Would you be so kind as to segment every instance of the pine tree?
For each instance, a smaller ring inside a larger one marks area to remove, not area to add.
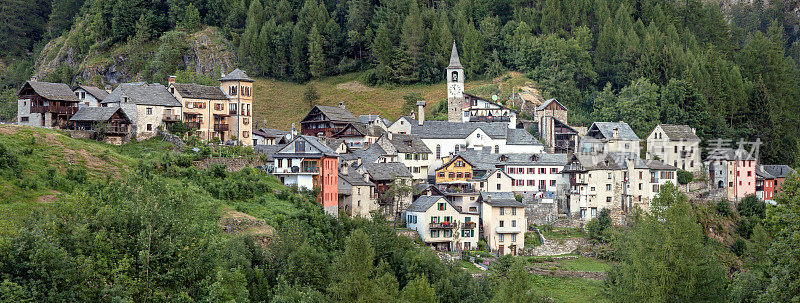
[[[188,32],[191,33],[199,29],[201,20],[200,19],[200,15],[198,10],[193,4],[189,4],[189,5],[186,9],[181,23],[183,28]]]
[[[408,15],[403,23],[400,45],[402,52],[399,52],[398,61],[398,65],[396,75],[398,81],[404,83],[412,83],[419,81],[420,77],[419,73],[423,59],[423,54],[424,32],[423,24],[416,1],[411,1]]]
[[[389,29],[385,24],[381,24],[376,32],[375,38],[372,44],[372,52],[375,59],[375,72],[380,82],[385,82],[392,78],[394,73],[393,65],[392,65],[394,58],[394,47],[391,40]]]
[[[352,47],[353,58],[360,59],[365,46],[366,38],[366,31],[369,21],[370,2],[366,0],[351,0],[347,2],[348,7],[346,25],[348,44]]]
[[[558,33],[563,30],[563,18],[561,5],[561,1],[557,0],[545,0],[544,6],[542,10],[541,29],[541,33]]]
[[[316,26],[313,26],[309,34],[308,38],[308,42],[309,70],[312,77],[319,78],[325,74],[326,66],[325,54],[323,48],[323,44],[324,42],[321,34],[317,30]]]

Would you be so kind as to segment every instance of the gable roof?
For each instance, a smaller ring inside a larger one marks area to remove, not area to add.
[[[103,89],[94,86],[80,85],[73,90],[82,89],[93,96],[97,100],[101,101],[106,97],[110,94],[109,93]]]
[[[71,88],[67,84],[59,83],[42,82],[34,81],[28,81],[23,85],[18,94],[22,92],[26,87],[30,87],[36,94],[48,100],[55,101],[61,101],[78,102],[80,101]]]
[[[412,176],[406,167],[406,166],[401,163],[395,162],[388,163],[363,163],[364,168],[369,175],[375,180],[380,181],[388,181],[393,180],[398,177],[401,178],[411,178]]]
[[[757,179],[775,179],[775,176],[774,176],[770,174],[765,170],[763,165],[758,165],[756,168],[756,175]]]
[[[258,135],[267,138],[279,138],[289,133],[288,131],[285,131],[277,129],[260,129],[251,131],[253,135]]]
[[[117,107],[81,107],[70,119],[70,121],[108,121],[117,111],[121,111],[121,108]],[[122,110],[122,115],[127,119],[129,119],[126,114]]]
[[[435,170],[438,171],[446,168],[453,163],[458,159],[460,159],[468,164],[472,167],[474,167],[474,165],[466,159],[460,155],[456,155],[452,157],[451,158],[451,159]]]
[[[663,163],[662,161],[656,160],[646,160],[646,164],[649,169],[654,170],[678,170],[678,168],[674,166],[667,164]]]
[[[508,134],[506,144],[509,145],[542,145],[542,143],[537,140],[534,136],[524,129],[508,129]]]
[[[278,152],[280,152],[284,148],[290,146],[294,142],[298,140],[302,140],[306,142],[319,151],[323,156],[338,157],[338,154],[333,150],[323,143],[316,137],[303,135],[299,135],[292,140],[281,148]],[[298,155],[294,154],[290,153],[285,156]],[[303,153],[304,156],[308,155],[307,153]]]
[[[771,175],[777,178],[785,178],[796,171],[787,165],[762,165],[764,170]]]
[[[508,110],[516,114],[520,113],[516,110],[503,105],[498,102],[497,102],[480,97],[472,94],[466,93],[464,91],[463,95],[468,96],[472,98],[481,100],[482,101],[496,106],[502,109]],[[483,111],[484,108],[479,109]],[[488,109],[490,108],[486,108],[484,109]]]
[[[196,99],[217,100],[228,100],[228,98],[219,87],[202,85],[191,83],[186,84],[180,83],[176,83],[172,85],[178,93],[180,95],[184,98]]]
[[[708,154],[706,159],[707,161],[720,160],[733,160],[737,161],[752,160],[756,160],[751,154],[751,153],[743,149],[723,148],[716,149],[712,149]]]
[[[419,197],[411,204],[406,208],[406,212],[425,212],[432,206],[441,200],[443,200],[447,203],[452,207],[449,201],[442,196],[430,196],[424,195]]]
[[[338,132],[332,135],[332,137],[337,137],[350,136],[352,135],[347,135],[343,134],[349,129],[353,130],[362,136],[364,136],[368,134],[368,130],[367,130],[366,126],[360,123],[349,123]]]
[[[347,175],[349,174],[344,174],[340,172],[338,176],[343,181],[348,183],[353,186],[370,186],[374,187],[375,185],[372,183],[365,181],[361,178],[357,176]]]
[[[418,135],[408,134],[384,134],[383,137],[400,153],[432,153],[430,149],[423,142]],[[391,139],[388,138],[391,136]]]
[[[582,166],[584,170],[619,170],[629,168],[630,163],[634,169],[650,169],[647,163],[634,153],[626,152],[612,152],[598,158],[594,155],[574,153],[572,157],[567,163],[575,162],[576,161]],[[676,168],[668,168],[668,165],[660,166],[655,162],[652,167],[660,167],[666,170],[678,169]],[[632,160],[629,164],[628,160]]]
[[[407,118],[411,125],[411,129],[410,133],[418,135],[423,139],[462,139],[467,137],[479,128],[493,139],[506,139],[508,130],[507,123],[489,122],[462,122],[436,121],[426,120],[422,126],[415,120]]]
[[[311,113],[316,109],[326,116],[328,120],[332,121],[349,122],[358,122],[358,119],[350,112],[344,108],[329,106],[320,105],[316,105],[306,116],[301,122],[306,120]]]
[[[267,161],[271,161],[274,160],[274,156],[277,152],[285,147],[285,145],[256,145],[253,147],[255,152],[265,155]]]
[[[513,192],[481,192],[479,198],[482,202],[492,206],[509,207],[524,207],[524,204],[516,200]]]
[[[687,125],[660,124],[659,126],[664,133],[670,140],[675,141],[685,140],[692,141],[699,141],[701,140],[694,132],[692,128]]]
[[[109,103],[118,103],[122,104],[122,96],[129,98],[127,104],[179,107],[183,105],[168,91],[166,87],[159,83],[149,84],[139,82],[141,83],[125,83],[120,85],[100,103],[106,104]]]
[[[558,101],[557,99],[553,98],[544,102],[539,106],[536,109],[536,111],[541,111],[546,109],[550,104],[554,103],[562,108],[564,109],[562,110],[567,110],[566,106],[565,106]]]
[[[628,124],[624,122],[594,122],[587,131],[587,136],[590,136],[594,138],[600,139],[613,140],[613,130],[616,128],[618,131],[618,140],[635,141],[640,141],[639,137],[635,134]],[[599,138],[598,135],[603,137]]]
[[[237,81],[254,82],[254,80],[248,76],[245,72],[237,68],[236,69],[224,76],[217,80],[222,82],[225,81]]]
[[[488,180],[488,178],[498,172],[501,173],[510,179],[514,180],[504,169],[498,168],[492,168],[494,169],[486,170],[485,173],[481,173],[481,171],[475,171],[473,174],[473,180],[478,181]]]
[[[453,41],[453,45],[452,47],[451,54],[448,67],[446,68],[462,68],[459,57],[455,41]]]

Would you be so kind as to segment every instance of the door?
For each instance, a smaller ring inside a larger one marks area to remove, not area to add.
[[[504,245],[499,245],[498,247],[498,251],[500,255],[504,255],[505,254],[504,251]]]

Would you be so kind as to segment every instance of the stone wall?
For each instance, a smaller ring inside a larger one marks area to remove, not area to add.
[[[531,248],[526,247],[522,254],[530,256],[553,256],[567,254],[573,252],[581,245],[584,245],[588,242],[583,238],[569,238],[565,239],[560,239],[552,240],[546,239],[542,245]]]
[[[182,139],[181,139],[177,136],[164,131],[163,131],[159,133],[163,138],[164,141],[171,143],[177,147],[177,148],[182,150],[184,146],[184,143]]]
[[[540,225],[545,225],[554,222],[558,219],[558,208],[557,203],[545,203],[541,202],[537,203],[525,204],[525,212],[527,219],[529,225],[533,224]]]

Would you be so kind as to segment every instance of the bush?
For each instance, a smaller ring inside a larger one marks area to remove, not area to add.
[[[737,206],[737,210],[741,216],[752,217],[754,216],[763,219],[765,215],[766,206],[764,202],[760,201],[755,195],[749,195],[744,197]]]
[[[593,219],[587,224],[587,228],[589,239],[595,242],[607,242],[607,237],[605,236],[605,232],[607,228],[611,227],[611,222],[610,211],[607,209],[602,209],[598,217]]]
[[[0,142],[0,170],[13,172],[16,176],[21,172],[21,168],[18,157],[10,150],[4,145]]]
[[[747,218],[740,218],[737,222],[735,228],[737,232],[741,237],[749,239],[752,234],[753,228],[754,227],[753,222]]]
[[[721,215],[726,217],[730,215],[731,213],[731,209],[730,202],[726,199],[721,199],[716,205],[716,211]]]
[[[746,243],[745,241],[741,239],[737,239],[733,244],[730,250],[738,256],[742,256],[745,253],[746,249]]]
[[[677,180],[679,184],[687,184],[693,181],[694,177],[692,173],[684,170],[678,170],[677,175]]]
[[[480,239],[477,244],[478,250],[482,251],[486,251],[488,249],[488,245],[486,241],[484,239]]]

